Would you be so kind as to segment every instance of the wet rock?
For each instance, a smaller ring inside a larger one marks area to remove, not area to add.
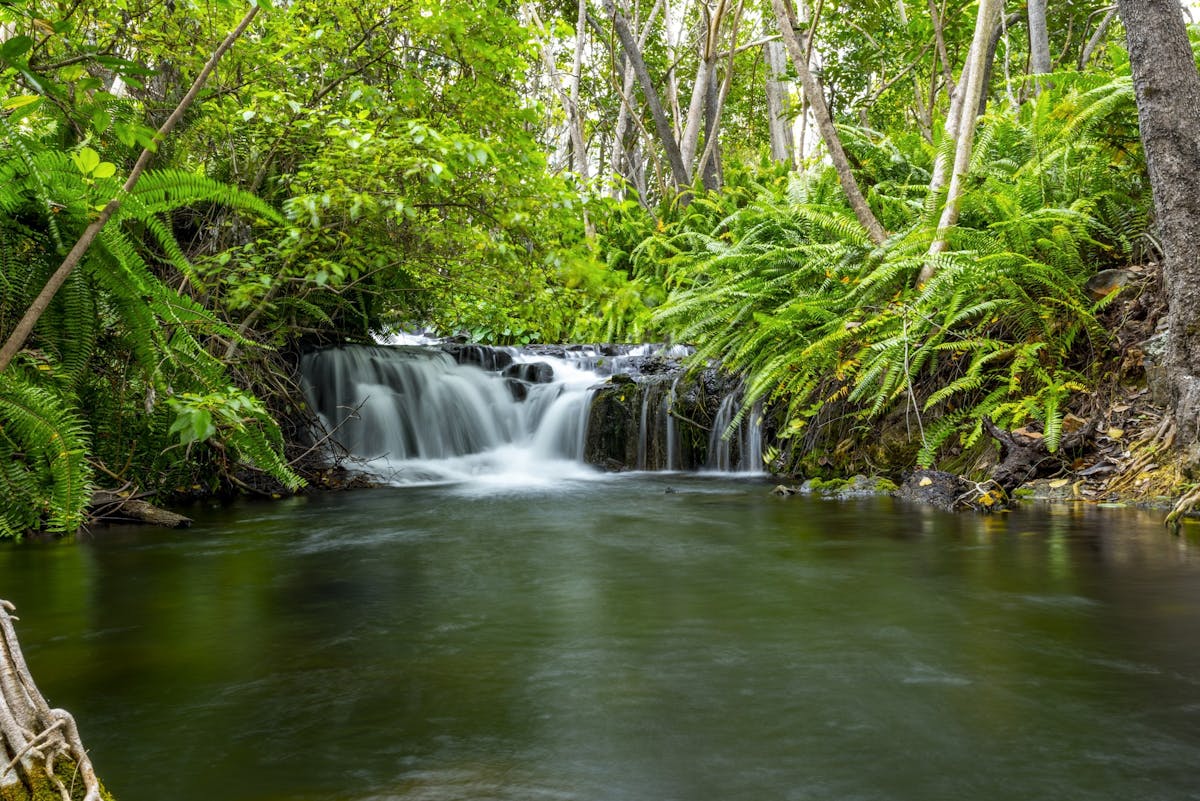
[[[511,364],[503,369],[502,375],[507,378],[520,380],[532,384],[540,384],[551,383],[554,378],[554,372],[552,366],[544,362],[532,362],[528,363],[517,363]]]
[[[529,391],[529,383],[516,379],[510,378],[505,382],[514,401],[522,402],[527,399]]]
[[[1058,479],[1040,479],[1026,483],[1014,490],[1013,497],[1019,499],[1057,501],[1082,500],[1078,487],[1081,482],[1062,478]]]
[[[896,485],[884,478],[857,475],[847,479],[810,479],[793,489],[787,494],[814,495],[833,498],[846,499],[877,496],[890,494],[896,490]]]
[[[962,500],[975,486],[956,474],[943,471],[929,470],[916,470],[907,476],[896,493],[897,498],[927,505],[946,511],[956,511],[964,508]]]
[[[992,512],[1005,507],[1008,499],[1003,490],[993,481],[975,482],[949,472],[932,470],[917,470],[907,476],[895,494],[897,498],[927,505],[946,511],[959,511],[968,510]]]
[[[514,358],[512,354],[506,350],[482,345],[469,345],[454,343],[444,343],[441,348],[448,353],[460,364],[472,364],[488,371],[499,371],[513,364]]]
[[[631,379],[627,384],[611,383],[596,390],[589,412],[583,459],[588,463],[611,470],[614,463],[620,468],[636,467],[638,448],[638,420],[635,413],[637,389]]]

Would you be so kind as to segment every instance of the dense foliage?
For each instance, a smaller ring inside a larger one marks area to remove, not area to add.
[[[1051,8],[1054,75],[1030,78],[1024,17],[1002,19],[956,226],[938,231],[947,189],[934,176],[955,150],[950,99],[970,46],[976,3],[835,3],[797,4],[796,20],[863,194],[889,238],[875,245],[856,219],[794,83],[796,69],[771,66],[783,52],[771,3],[692,2],[558,3],[446,0],[302,0],[266,9],[222,61],[176,132],[157,144],[153,134],[246,6],[232,0],[85,0],[67,6],[38,0],[0,8],[0,336],[6,337],[99,208],[115,197],[123,202],[0,379],[0,536],[78,529],[95,486],[166,497],[179,492],[296,489],[302,478],[287,458],[279,422],[291,412],[286,354],[302,340],[362,339],[387,328],[420,326],[490,342],[684,339],[748,377],[747,405],[765,400],[791,443],[775,464],[794,467],[823,442],[849,454],[879,424],[904,433],[890,464],[927,464],[978,443],[984,414],[1009,427],[1035,423],[1055,445],[1071,397],[1093,385],[1106,338],[1084,284],[1099,270],[1142,260],[1149,207],[1127,66],[1107,6],[1074,2]],[[128,194],[120,187],[142,147],[154,149],[153,167]]]

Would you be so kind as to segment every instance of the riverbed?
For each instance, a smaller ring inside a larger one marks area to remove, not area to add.
[[[74,542],[34,543],[0,549],[0,595],[18,604],[19,631],[33,674],[51,703],[74,712],[98,771],[120,801],[390,801],[539,801],[844,801],[1200,799],[1200,541],[1168,535],[1156,514],[1081,506],[1030,506],[997,516],[949,515],[880,498],[845,501],[773,497],[761,479],[636,474],[557,479],[523,489],[487,482],[381,489],[189,510],[197,525],[187,532],[102,528]]]

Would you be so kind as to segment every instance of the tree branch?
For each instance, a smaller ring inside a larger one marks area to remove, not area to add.
[[[158,144],[170,133],[192,103],[221,58],[250,24],[259,11],[259,6],[255,5],[244,16],[239,24],[214,51],[179,104],[156,133],[152,144],[143,150],[119,194],[107,203],[93,222],[88,225],[61,265],[52,275],[0,349],[0,372],[4,371],[26,342],[33,329],[57,292],[80,262],[90,246],[104,226],[120,207],[123,196],[131,192],[146,169]]]

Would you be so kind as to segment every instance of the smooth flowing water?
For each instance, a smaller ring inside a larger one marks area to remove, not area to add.
[[[1194,541],[1165,534],[1155,516],[1130,511],[1042,507],[994,517],[950,516],[879,499],[843,503],[771,496],[762,482],[641,473],[512,492],[484,483],[384,489],[194,511],[198,525],[188,532],[103,529],[77,543],[34,543],[0,550],[0,595],[18,603],[19,631],[35,676],[52,703],[74,711],[100,773],[122,801],[461,800],[687,801],[1013,799],[1184,799],[1200,797],[1200,552]]]

